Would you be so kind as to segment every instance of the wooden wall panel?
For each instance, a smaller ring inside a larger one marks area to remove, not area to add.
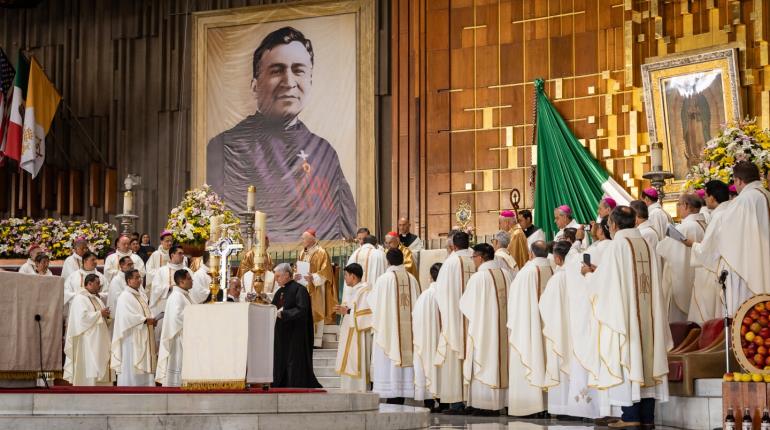
[[[634,194],[648,184],[640,177],[649,166],[645,113],[642,101],[640,65],[653,57],[737,41],[739,48],[744,115],[757,116],[765,127],[770,126],[769,106],[770,87],[768,39],[770,12],[766,1],[691,0],[687,2],[622,0],[448,0],[437,2],[393,0],[393,7],[413,19],[393,24],[399,31],[393,37],[409,46],[391,53],[392,59],[407,52],[416,64],[429,64],[421,82],[406,73],[396,85],[408,85],[412,93],[429,101],[414,112],[409,100],[393,101],[393,111],[419,121],[429,133],[416,136],[428,159],[437,161],[421,168],[418,176],[422,198],[417,201],[401,201],[393,211],[416,218],[427,213],[426,223],[419,224],[419,234],[433,240],[454,226],[454,213],[460,201],[468,201],[474,209],[476,230],[483,234],[492,234],[497,227],[496,212],[511,207],[508,197],[511,187],[522,191],[524,207],[533,206],[531,176],[533,79],[540,77],[546,79],[546,91],[575,134],[614,177]],[[425,40],[401,37],[415,30],[428,34]],[[512,128],[512,156],[506,146],[506,127]],[[394,128],[407,130],[408,120],[394,121]],[[394,193],[398,193],[405,177],[394,178]],[[484,109],[492,110],[492,121],[484,122]],[[561,97],[556,97],[556,80],[561,83]],[[466,183],[472,183],[473,190],[465,190]]]

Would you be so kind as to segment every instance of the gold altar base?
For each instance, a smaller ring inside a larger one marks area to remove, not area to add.
[[[245,380],[228,380],[226,381],[184,381],[181,387],[182,390],[199,391],[235,390],[246,390],[246,384]]]

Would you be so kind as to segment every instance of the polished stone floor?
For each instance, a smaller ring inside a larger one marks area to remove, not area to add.
[[[574,421],[560,421],[553,419],[539,419],[523,420],[518,418],[508,417],[484,417],[462,416],[451,416],[440,414],[431,414],[430,419],[430,429],[453,430],[467,429],[468,430],[584,430],[600,429],[592,425]],[[672,430],[672,427],[656,426],[656,430]]]

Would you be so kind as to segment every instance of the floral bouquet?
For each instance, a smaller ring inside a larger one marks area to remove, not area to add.
[[[686,188],[691,189],[703,188],[704,184],[711,180],[719,180],[728,184],[732,179],[732,166],[739,161],[749,161],[758,166],[763,177],[770,169],[770,131],[759,127],[755,120],[743,120],[727,126],[716,136],[707,143],[703,153],[702,162],[692,167],[687,176]]]
[[[175,242],[182,244],[203,245],[208,241],[210,232],[210,217],[219,215],[223,216],[224,233],[229,237],[240,241],[239,220],[231,211],[226,209],[224,203],[209,185],[205,184],[201,187],[196,189],[188,190],[180,204],[171,211],[166,229],[172,232]]]
[[[100,257],[106,256],[111,244],[110,234],[116,233],[116,228],[111,224],[92,221],[64,221],[50,218],[38,220],[24,217],[0,220],[0,257],[7,258],[27,257],[30,246],[36,244],[54,259],[67,258],[72,252],[72,246],[76,239],[81,238],[88,240],[90,249]]]

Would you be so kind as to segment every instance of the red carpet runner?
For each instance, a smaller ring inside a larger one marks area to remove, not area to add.
[[[0,394],[113,394],[263,394],[326,393],[326,390],[320,389],[290,388],[271,388],[265,391],[259,386],[244,390],[218,390],[214,391],[184,390],[172,387],[110,387],[106,386],[100,387],[68,386],[54,386],[49,389],[44,388],[24,389],[4,389],[0,388]]]

